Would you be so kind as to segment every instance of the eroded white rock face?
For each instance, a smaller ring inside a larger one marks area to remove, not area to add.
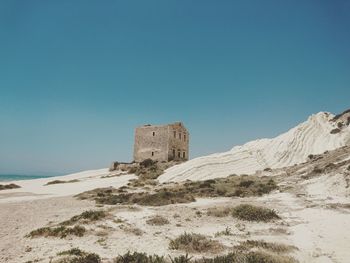
[[[302,123],[283,134],[271,139],[261,139],[249,142],[241,146],[237,146],[227,152],[214,154],[207,156],[196,158],[185,163],[172,167],[159,177],[159,182],[193,180],[204,180],[213,178],[224,177],[234,174],[251,174],[266,168],[279,168],[292,165],[306,161],[310,154],[318,154],[341,147],[350,143],[350,129],[349,125],[343,126],[338,133],[332,134],[331,131],[337,128],[337,122],[333,121],[334,115],[326,112],[320,112],[309,117],[308,120]]]

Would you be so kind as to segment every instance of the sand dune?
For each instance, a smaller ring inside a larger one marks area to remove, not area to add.
[[[55,197],[71,196],[79,193],[97,188],[110,186],[119,187],[126,184],[131,179],[135,177],[134,175],[126,175],[119,172],[110,173],[107,168],[104,169],[92,170],[61,176],[29,180],[25,180],[6,182],[6,184],[13,183],[20,186],[21,188],[0,191],[0,203],[9,202],[22,201]],[[75,182],[61,184],[57,184],[45,185],[50,182],[55,180],[67,181],[74,180],[79,180]],[[103,178],[101,177],[110,175],[119,175],[114,177]]]

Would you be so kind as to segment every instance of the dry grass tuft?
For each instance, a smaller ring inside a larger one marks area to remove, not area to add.
[[[162,216],[157,215],[152,217],[146,221],[147,224],[152,225],[160,226],[165,225],[170,223],[169,220]]]
[[[66,221],[60,223],[60,225],[72,225],[78,222],[83,223],[89,223],[100,220],[106,217],[107,215],[108,214],[104,211],[98,210],[87,210],[89,211],[85,211],[79,215],[74,216],[70,219]]]
[[[94,253],[90,253],[83,251],[78,248],[75,248],[57,253],[57,255],[62,257],[63,258],[49,262],[56,263],[98,263],[102,262],[100,256]]]
[[[145,253],[134,252],[132,253],[128,252],[128,253],[118,256],[115,260],[114,258],[114,263],[166,263],[166,261],[163,256],[153,255],[148,255]]]
[[[176,250],[180,250],[188,252],[206,252],[216,253],[223,250],[223,245],[217,241],[209,239],[203,235],[199,234],[191,233],[190,234],[185,232],[185,233],[170,241],[169,246],[170,249]]]
[[[75,225],[77,226],[71,227],[62,226],[54,227],[45,227],[34,230],[29,233],[26,237],[34,238],[37,237],[55,237],[64,238],[68,236],[74,235],[80,237],[81,237],[85,234],[86,230],[83,226]]]
[[[240,245],[236,247],[237,249],[244,250],[248,250],[254,248],[258,248],[266,250],[277,253],[285,253],[289,252],[293,250],[297,250],[297,248],[296,247],[283,244],[277,243],[266,242],[262,240],[247,240],[245,241],[240,243]]]
[[[209,208],[207,211],[207,215],[209,216],[220,217],[224,217],[228,216],[231,212],[232,211],[232,207],[212,207],[214,208]]]
[[[276,219],[280,219],[280,218],[275,211],[267,208],[246,204],[242,204],[237,206],[232,209],[232,216],[239,219],[249,221],[258,221],[267,222]]]

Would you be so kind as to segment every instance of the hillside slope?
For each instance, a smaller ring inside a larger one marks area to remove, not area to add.
[[[271,139],[261,139],[246,143],[242,146],[237,146],[227,152],[214,154],[193,159],[187,162],[170,168],[162,175],[158,178],[160,182],[191,180],[203,180],[220,177],[224,177],[233,174],[251,174],[258,170],[262,170],[266,168],[279,168],[292,165],[306,161],[310,154],[318,154],[341,147],[350,143],[349,111],[347,111],[336,116],[331,113],[323,112],[310,116],[307,121],[302,123],[283,134]]]

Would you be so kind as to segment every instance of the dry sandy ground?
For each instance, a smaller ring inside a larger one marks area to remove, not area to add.
[[[109,206],[97,207],[94,202],[75,199],[72,195],[98,187],[112,186],[119,187],[125,184],[134,175],[123,175],[106,178],[100,178],[108,174],[107,170],[68,177],[71,179],[79,177],[81,182],[43,186],[47,182],[34,180],[20,183],[24,188],[4,191],[0,194],[0,262],[26,262],[30,260],[40,262],[48,262],[60,251],[75,247],[98,254],[103,258],[103,262],[111,262],[111,259],[130,250],[170,256],[185,254],[169,249],[168,245],[170,240],[185,232],[200,233],[219,241],[227,247],[226,252],[241,241],[248,240],[262,240],[292,245],[298,248],[289,254],[301,262],[349,262],[350,254],[350,197],[346,178],[350,176],[346,169],[350,159],[330,172],[318,175],[312,178],[302,179],[301,176],[308,173],[315,163],[296,166],[283,170],[274,171],[271,175],[281,174],[280,190],[258,198],[222,198],[200,199],[190,204],[179,204],[156,207],[134,206]],[[89,231],[84,237],[53,238],[25,238],[24,236],[34,229],[56,224],[89,209],[104,209],[112,215],[107,219],[85,226]],[[268,223],[255,223],[238,220],[229,216],[219,218],[207,215],[207,208],[226,206],[234,206],[242,203],[256,204],[277,210],[282,219]],[[171,223],[161,226],[151,226],[145,222],[153,215],[161,215],[167,218]],[[215,235],[229,227],[231,235]],[[347,159],[337,157],[333,161],[338,160],[343,161]]]

